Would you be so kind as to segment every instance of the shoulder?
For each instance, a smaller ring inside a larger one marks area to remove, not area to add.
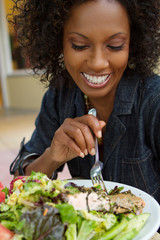
[[[160,76],[155,74],[153,75],[149,77],[148,77],[142,81],[140,79],[140,85],[139,85],[140,87],[141,97],[144,102],[150,105],[151,104],[156,101],[160,101]]]
[[[71,117],[75,116],[75,108],[81,104],[84,100],[83,100],[81,91],[75,84],[75,83],[72,84],[68,83],[67,79],[62,79],[62,77],[56,80],[59,81],[54,87],[52,86],[49,87],[44,96],[42,103],[42,109],[44,109],[44,111],[48,111],[51,113],[49,114],[55,115],[55,113],[63,120],[67,117]]]
[[[143,85],[145,90],[148,92],[152,92],[155,93],[160,91],[160,76],[155,74],[151,76],[146,78],[144,81],[144,85]]]
[[[154,75],[145,79],[142,85],[142,96],[141,94],[142,100],[142,107],[145,117],[148,118],[147,116],[152,119],[153,118],[158,114],[159,116],[160,110],[160,76],[158,75]]]
[[[53,100],[59,101],[57,100],[63,99],[63,101],[67,98],[72,95],[76,88],[75,84],[70,82],[68,82],[68,79],[60,75],[54,79],[55,84],[53,85],[55,86],[49,86],[49,87],[46,92],[44,96],[44,98],[50,101],[55,101]]]

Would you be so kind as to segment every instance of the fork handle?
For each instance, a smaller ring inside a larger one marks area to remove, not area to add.
[[[96,160],[95,161],[97,162],[99,157],[97,156],[99,156],[98,145],[97,137],[95,135],[95,150],[96,154],[95,158]],[[93,108],[89,110],[88,113],[89,114],[90,114],[96,117],[97,116],[97,112],[95,108]]]
[[[98,143],[97,137],[95,135],[95,153],[96,151],[95,161],[98,162],[99,160],[99,156]]]
[[[89,110],[88,113],[89,114],[90,114],[96,117],[97,116],[97,112],[95,108],[93,108]]]

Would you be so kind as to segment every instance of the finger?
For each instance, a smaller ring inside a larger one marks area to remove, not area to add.
[[[70,150],[77,154],[77,156],[81,156],[79,157],[83,158],[85,157],[85,153],[82,151],[74,140],[75,139],[72,139],[68,136],[66,134],[65,139],[65,143],[66,141],[68,148],[69,146]]]
[[[80,123],[78,124],[79,130],[81,133],[83,135],[86,146],[87,153],[88,155],[88,151],[91,155],[95,155],[95,141],[94,137],[95,138],[91,131],[91,130],[87,125]]]
[[[101,127],[102,130],[106,125],[107,124],[103,121],[99,121],[99,123]]]
[[[66,128],[64,130],[65,134],[69,136],[67,137],[69,137],[74,140],[74,141],[81,150],[85,155],[88,154],[87,150],[87,146],[85,138],[80,128],[80,127],[75,126],[71,124]]]
[[[89,115],[85,115],[82,117],[76,118],[77,120],[78,121],[86,125],[91,129],[92,129],[93,133],[97,136],[95,137],[101,138],[102,136],[102,128],[106,125],[104,121],[100,121],[95,117],[93,115],[87,114]]]
[[[90,151],[93,147],[94,149],[94,141],[93,136],[91,132],[91,129],[86,125],[81,122],[78,121],[73,119],[66,119],[64,125],[64,132],[69,136],[74,139],[74,140],[79,147],[86,156],[88,154],[88,150]]]
[[[54,144],[56,145],[60,145],[60,149],[62,145],[64,146],[74,153],[75,153],[75,157],[78,156],[82,157],[83,159],[85,155],[84,154],[79,147],[75,142],[74,139],[73,139],[69,136],[63,131],[60,129],[58,129],[55,133],[54,140]]]

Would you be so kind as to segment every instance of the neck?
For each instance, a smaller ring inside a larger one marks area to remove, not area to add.
[[[106,122],[106,124],[108,120],[113,109],[114,101],[114,99],[104,99],[96,98],[98,99],[93,98],[89,98],[89,100],[91,107],[94,107],[97,111],[97,115],[100,121],[101,120],[102,120]]]

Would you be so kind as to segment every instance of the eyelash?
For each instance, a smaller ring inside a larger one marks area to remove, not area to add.
[[[76,45],[72,43],[72,48],[76,50],[80,50],[78,51],[83,50],[87,47],[87,45],[81,46]]]
[[[76,45],[72,43],[72,48],[78,51],[84,50],[84,49],[88,47],[87,45],[83,45],[83,46]],[[114,46],[108,45],[106,46],[113,50],[115,51],[119,51],[123,49],[124,45],[125,44],[123,44],[119,46]]]
[[[123,44],[119,46],[114,46],[108,45],[106,46],[113,50],[118,51],[122,50],[124,46],[124,44]]]

